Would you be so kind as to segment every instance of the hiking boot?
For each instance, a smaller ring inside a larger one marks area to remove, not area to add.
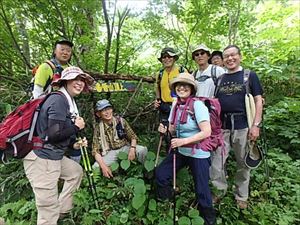
[[[157,186],[156,190],[156,194],[157,198],[159,201],[172,200],[174,196],[174,191],[172,187],[170,186],[165,186],[163,187]]]
[[[236,201],[237,205],[239,209],[245,209],[249,206],[248,205],[247,201],[237,200]]]
[[[204,207],[198,206],[198,208],[200,215],[204,220],[204,225],[215,225],[216,223],[216,215],[215,211],[213,207]]]
[[[71,213],[61,213],[57,222],[57,225],[75,225],[75,221],[73,219]]]

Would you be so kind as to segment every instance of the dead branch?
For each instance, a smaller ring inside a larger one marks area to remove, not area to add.
[[[122,115],[122,117],[124,116],[129,108],[129,105],[130,107],[132,101],[135,97],[140,88],[140,87],[142,83],[143,78],[141,78],[136,88],[134,93],[133,94],[130,98],[126,107],[125,108],[125,109],[121,115]]]

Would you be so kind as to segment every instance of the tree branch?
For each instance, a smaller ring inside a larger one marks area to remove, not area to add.
[[[5,23],[6,26],[11,37],[16,48],[21,56],[21,57],[23,60],[23,61],[28,68],[31,68],[31,66],[26,57],[23,53],[22,50],[19,45],[14,35],[11,27],[5,12],[4,6],[3,5],[1,0],[1,8],[2,14],[0,14],[0,15]]]

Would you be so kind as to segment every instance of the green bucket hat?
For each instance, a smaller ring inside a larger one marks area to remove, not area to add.
[[[174,57],[176,61],[177,61],[179,57],[179,53],[176,52],[174,48],[168,47],[164,47],[166,48],[163,48],[160,54],[160,57],[158,59],[161,63],[162,59],[162,56],[166,54],[167,54],[172,57]]]

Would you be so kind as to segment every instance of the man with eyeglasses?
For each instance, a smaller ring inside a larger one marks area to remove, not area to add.
[[[220,149],[212,153],[211,179],[213,186],[225,194],[228,187],[223,168],[223,166],[226,162],[230,148],[234,151],[235,158],[237,162],[237,171],[235,177],[235,193],[234,193],[237,205],[241,209],[245,209],[248,205],[247,201],[249,193],[250,169],[245,165],[244,161],[246,153],[248,139],[249,140],[255,141],[259,136],[263,105],[262,102],[262,95],[263,91],[258,78],[255,72],[251,71],[249,75],[249,93],[251,93],[254,98],[255,107],[256,111],[254,117],[253,123],[250,128],[247,121],[245,98],[246,90],[244,70],[240,65],[242,58],[240,48],[235,45],[228,45],[223,52],[224,64],[229,71],[218,80],[218,84],[216,92],[216,97],[219,99],[222,111],[221,112],[222,126],[225,145],[225,153]]]
[[[213,65],[216,65],[221,67],[224,68],[223,55],[221,51],[213,51],[211,54],[211,56],[208,62]]]
[[[159,110],[160,114],[160,121],[167,123],[171,107],[173,100],[176,96],[176,94],[171,92],[169,85],[172,80],[177,77],[179,73],[187,72],[183,67],[176,66],[176,62],[179,58],[179,54],[171,47],[167,47],[163,48],[158,59],[162,63],[163,67],[156,78],[156,99],[154,103],[155,108]]]
[[[69,62],[70,62],[72,55],[72,51],[73,43],[68,40],[64,39],[55,42],[53,51],[51,59],[43,63],[38,67],[34,77],[34,84],[33,88],[32,93],[34,99],[44,94],[50,93],[52,90],[51,85],[50,85],[53,79],[58,79],[61,75],[62,71],[66,68],[70,66]]]
[[[196,96],[203,97],[213,97],[214,95],[215,88],[216,82],[218,77],[225,73],[225,70],[221,67],[215,65],[211,65],[208,63],[210,56],[210,51],[208,47],[203,44],[199,44],[193,51],[192,54],[192,58],[195,62],[196,63],[198,68],[197,69],[193,74],[195,78],[197,81],[198,87],[197,91]]]

